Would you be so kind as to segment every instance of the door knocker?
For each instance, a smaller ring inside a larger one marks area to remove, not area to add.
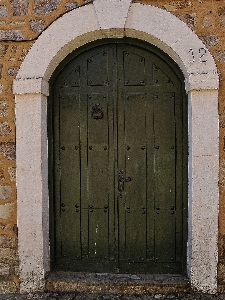
[[[102,110],[102,106],[101,108],[100,104],[95,104],[92,108],[91,114],[91,118],[96,119],[94,120],[102,119],[104,115],[103,111]]]

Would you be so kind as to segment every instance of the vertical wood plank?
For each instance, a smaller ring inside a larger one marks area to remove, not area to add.
[[[154,124],[155,146],[155,225],[155,262],[171,262],[175,261],[175,236],[176,238],[175,229],[175,176],[175,136],[174,103],[174,94],[166,93],[162,93],[155,95],[154,108]]]
[[[68,257],[74,259],[81,257],[80,225],[80,157],[79,144],[80,136],[79,95],[73,96],[68,95],[60,97],[60,148],[61,158],[60,162],[61,168],[61,225],[62,253],[62,257]]]

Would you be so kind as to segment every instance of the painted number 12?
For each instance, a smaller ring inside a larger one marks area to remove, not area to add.
[[[207,58],[206,60],[205,56],[207,52],[208,51],[204,48],[199,48],[198,51],[197,58],[198,58],[200,63],[202,63],[207,62]],[[191,54],[192,58],[192,60],[190,60],[190,63],[194,63],[196,60],[196,52],[193,52],[195,51],[191,48],[190,47],[189,53]]]

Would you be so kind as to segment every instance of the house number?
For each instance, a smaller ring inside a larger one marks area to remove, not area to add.
[[[207,62],[207,58],[206,60],[205,56],[207,52],[208,51],[204,48],[199,48],[198,50],[198,53],[196,53],[197,51],[195,51],[191,48],[190,47],[189,52],[191,55],[192,59],[188,62],[193,63],[196,61],[196,57],[198,59],[200,63],[202,63]]]

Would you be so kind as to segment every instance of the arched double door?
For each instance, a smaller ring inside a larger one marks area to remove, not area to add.
[[[51,223],[52,233],[51,245],[52,259],[52,269],[97,272],[184,273],[186,268],[187,178],[187,105],[184,93],[183,79],[174,63],[157,49],[151,46],[144,47],[126,42],[115,41],[96,46],[74,55],[59,71],[52,85],[50,106],[50,153],[52,213]]]

